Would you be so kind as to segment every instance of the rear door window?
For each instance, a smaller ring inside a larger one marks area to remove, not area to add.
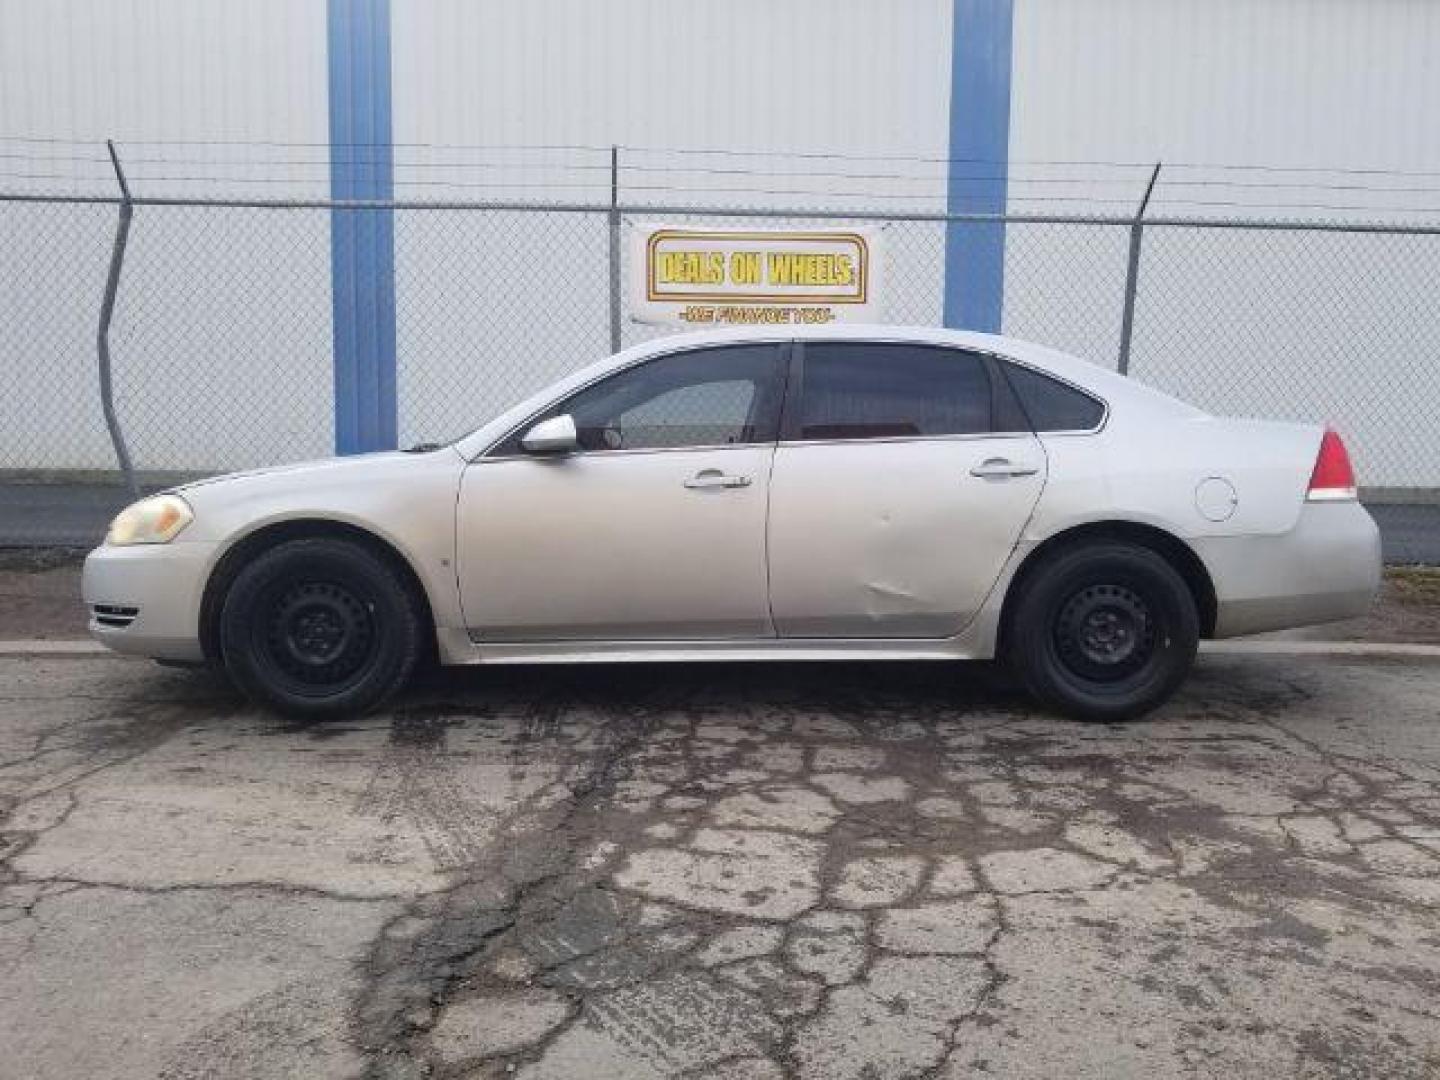
[[[803,347],[803,373],[801,390],[786,437],[801,440],[842,440],[982,434],[992,430],[992,409],[989,377],[982,357],[961,350],[899,342],[806,342]]]

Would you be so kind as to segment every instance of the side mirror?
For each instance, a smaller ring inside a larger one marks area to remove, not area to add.
[[[572,453],[579,449],[578,434],[573,417],[567,414],[563,414],[541,421],[535,425],[522,437],[520,445],[525,452],[536,455],[552,455]]]

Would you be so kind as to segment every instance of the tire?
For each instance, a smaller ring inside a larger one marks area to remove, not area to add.
[[[333,538],[301,538],[264,551],[239,573],[225,597],[220,623],[221,655],[229,676],[248,698],[286,716],[316,719],[356,715],[376,706],[404,687],[423,652],[425,631],[424,606],[408,581],[382,557],[359,543]]]
[[[1193,667],[1199,636],[1199,620],[1194,600],[1184,580],[1164,558],[1150,549],[1113,540],[1064,548],[1048,558],[1022,583],[1007,636],[1008,658],[1028,690],[1042,702],[1073,718],[1096,721],[1119,721],[1141,716],[1170,698]]]

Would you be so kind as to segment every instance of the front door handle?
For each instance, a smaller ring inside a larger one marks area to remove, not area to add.
[[[1004,458],[990,458],[970,470],[970,476],[989,479],[1019,477],[1033,475],[1039,471],[1037,467],[1016,463]]]
[[[726,474],[717,469],[704,469],[683,483],[685,487],[691,489],[724,488],[741,488],[748,487],[751,483],[751,477]]]

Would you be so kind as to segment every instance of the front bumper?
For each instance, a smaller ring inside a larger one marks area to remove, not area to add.
[[[82,579],[82,594],[89,618],[89,632],[96,640],[117,652],[178,661],[200,661],[204,659],[199,632],[199,611],[212,554],[212,545],[177,541],[166,545],[102,546],[91,552],[85,561]],[[127,613],[124,618],[115,618],[116,611]],[[129,609],[134,609],[134,619],[128,619]]]
[[[1217,616],[1214,637],[1221,638],[1336,621],[1367,614],[1379,589],[1382,567],[1379,530],[1368,513],[1358,502],[1306,502],[1292,531],[1276,536],[1210,538],[1191,542],[1209,571],[1216,592]]]

